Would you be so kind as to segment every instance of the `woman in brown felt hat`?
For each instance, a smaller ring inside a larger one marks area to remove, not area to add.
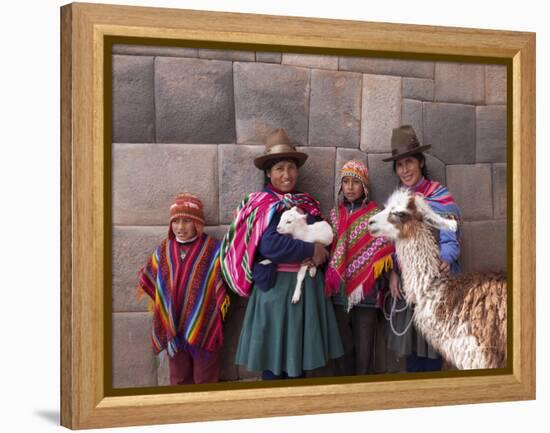
[[[393,130],[391,141],[392,156],[383,160],[393,162],[393,170],[399,178],[399,186],[409,189],[423,196],[427,203],[440,215],[460,221],[460,212],[456,203],[446,187],[434,180],[429,179],[426,164],[425,156],[422,152],[430,148],[430,145],[421,145],[412,126],[408,125],[403,125]],[[412,322],[413,306],[406,308],[399,304],[403,302],[400,292],[400,285],[399,274],[393,270],[390,276],[390,289],[392,301],[385,302],[385,309],[390,310],[388,323],[387,344],[401,356],[407,356],[406,367],[408,372],[427,371],[437,371],[441,369],[442,361],[441,356],[424,339],[421,334],[417,332]],[[459,232],[441,230],[439,234],[440,255],[442,271],[455,273],[460,271],[458,260],[460,253]]]
[[[323,264],[328,259],[328,251],[320,244],[301,241],[278,233],[276,229],[283,211],[295,206],[307,214],[309,224],[321,219],[319,204],[310,194],[296,191],[299,169],[307,159],[307,154],[297,151],[283,129],[276,129],[267,138],[264,154],[254,160],[254,165],[265,173],[265,190],[250,194],[240,205],[228,233],[222,242],[221,253],[222,272],[229,287],[238,294],[249,298],[236,353],[236,363],[245,366],[248,370],[262,372],[262,380],[304,377],[306,371],[325,366],[330,359],[339,357],[344,354],[331,301],[325,295],[323,272],[318,272],[314,278],[306,277],[304,281],[302,299],[296,304],[291,303],[297,272],[302,262],[311,262],[317,266]]]

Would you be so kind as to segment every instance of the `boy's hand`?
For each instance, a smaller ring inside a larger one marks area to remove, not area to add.
[[[393,297],[397,299],[401,299],[400,288],[400,279],[396,271],[391,271],[390,276],[390,283],[389,281],[390,292],[392,296]]]

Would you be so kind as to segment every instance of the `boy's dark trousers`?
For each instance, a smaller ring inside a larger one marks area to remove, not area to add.
[[[169,359],[169,372],[171,385],[189,384],[214,383],[219,381],[221,365],[221,348],[212,352],[201,349],[193,348],[192,349],[184,348]]]

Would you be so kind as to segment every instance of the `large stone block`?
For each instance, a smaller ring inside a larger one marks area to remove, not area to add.
[[[220,223],[229,224],[233,221],[233,213],[239,204],[249,193],[263,190],[264,175],[262,171],[257,169],[253,163],[254,158],[263,154],[265,147],[261,146],[235,145],[220,145]]]
[[[346,162],[351,160],[355,160],[359,161],[363,163],[368,167],[367,154],[361,150],[355,149],[337,148],[336,151],[335,178],[334,187],[334,192],[335,202],[336,204],[338,192],[340,187],[340,175],[342,167]]]
[[[402,99],[401,118],[401,125],[410,125],[414,128],[418,138],[421,143],[424,143],[423,128],[423,105],[421,101],[410,99]]]
[[[218,60],[239,61],[244,61],[255,62],[255,51],[240,51],[234,50],[212,49],[199,49],[199,58]]]
[[[435,101],[450,102],[470,104],[482,104],[485,99],[485,65],[437,62],[435,66]]]
[[[264,143],[266,136],[275,129],[280,127],[284,128],[292,141],[296,144],[303,145],[307,144],[307,136],[309,112],[310,70],[306,69],[283,65],[256,63],[234,63],[237,142],[257,144]]]
[[[155,358],[151,343],[151,336],[152,316],[148,313],[114,313],[113,319],[113,388],[136,387],[157,386],[157,376]]]
[[[464,220],[478,220],[489,219],[493,217],[492,173],[490,164],[476,164],[474,165],[453,165],[447,166],[447,185],[451,194],[454,198],[460,209]]]
[[[158,386],[170,386],[169,357],[165,350],[158,355],[156,357],[157,372],[157,376]]]
[[[507,104],[507,70],[505,65],[486,65],[485,68],[486,96],[486,104],[497,104],[502,105]]]
[[[399,179],[393,171],[393,167],[392,162],[384,162],[383,159],[392,155],[388,153],[386,154],[368,154],[368,161],[370,189],[371,197],[381,206],[383,205],[394,190],[398,187]]]
[[[235,357],[245,313],[245,307],[241,305],[234,305],[232,302],[224,323],[224,341],[222,359],[222,369],[220,378],[222,381],[237,380],[239,379],[239,369],[235,361]]]
[[[287,53],[283,53],[282,60],[282,64],[285,64],[293,66],[298,66],[314,68],[319,69],[325,69],[338,70],[338,56],[323,55],[309,54]]]
[[[235,131],[232,63],[225,61],[178,58],[156,58],[155,63],[156,121],[156,133],[158,142],[169,143],[229,143],[235,141]]]
[[[198,58],[199,53],[197,48],[190,48],[167,46],[157,46],[133,45],[115,44],[112,48],[112,54],[124,54],[131,55],[150,56],[179,57]]]
[[[480,221],[465,223],[463,224],[461,233],[462,239],[461,263],[462,271],[466,273],[480,271],[507,271],[507,229],[506,220],[491,220],[489,221]]]
[[[361,113],[361,91],[362,79],[361,74],[342,72],[337,72],[313,70],[311,76],[310,116],[309,123],[309,144],[316,146],[333,146],[357,148],[359,144]]]
[[[369,152],[387,152],[391,149],[390,145],[392,129],[398,126],[401,122],[401,97],[402,79],[397,77],[392,77],[372,75],[363,75],[362,113],[361,134],[361,150]]]
[[[412,78],[403,78],[403,97],[413,99],[420,100],[433,101],[434,97],[434,90],[435,84],[434,80],[430,79]]]
[[[334,203],[334,170],[336,154],[335,148],[300,147],[299,150],[308,154],[309,158],[299,172],[299,178],[297,184],[297,189],[312,194],[321,204],[322,215],[327,216]]]
[[[507,218],[507,169],[506,164],[493,164],[492,170],[493,180],[494,218]]]
[[[117,225],[163,225],[167,223],[169,207],[178,192],[188,191],[198,195],[203,203],[207,225],[217,225],[219,204],[218,187],[218,169],[217,146],[213,145],[151,144],[125,144],[115,143],[113,147],[112,182],[112,194],[113,223]]]
[[[168,229],[168,220],[165,225],[154,227],[128,227],[114,226],[112,233],[112,276],[113,312],[147,312],[147,295],[138,301],[136,294],[139,279],[138,272],[144,266],[155,249],[167,235]]]
[[[204,232],[209,235],[219,240],[222,240],[229,228],[229,225],[221,225],[219,226],[207,226],[204,228]]]
[[[482,106],[476,107],[476,162],[506,162],[507,114],[506,106],[498,106]]]
[[[434,78],[434,62],[424,61],[375,58],[361,57],[340,57],[339,64],[339,69],[343,70],[367,73],[381,75],[391,75],[407,77],[428,78]]]
[[[153,57],[114,55],[112,59],[113,77],[112,81],[113,138],[113,142],[155,142],[154,68]]]
[[[440,103],[424,103],[424,109],[423,115],[424,125],[424,142],[432,146],[430,150],[431,153],[446,164],[466,164],[475,162],[475,138],[476,128],[475,124],[476,118],[475,107],[467,105]]]
[[[444,163],[429,153],[425,153],[426,162],[426,166],[428,171],[428,177],[433,180],[437,181],[446,186],[446,167]]]
[[[276,63],[280,64],[282,60],[282,53],[278,52],[256,52],[256,62],[269,63]]]

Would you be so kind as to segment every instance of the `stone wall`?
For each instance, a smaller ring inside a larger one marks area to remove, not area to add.
[[[506,268],[506,71],[505,66],[351,57],[159,47],[115,46],[113,50],[113,195],[113,291],[114,387],[166,385],[167,369],[165,358],[154,359],[149,340],[150,318],[145,302],[135,299],[137,272],[167,232],[167,208],[176,193],[186,190],[198,194],[205,203],[207,232],[221,239],[231,220],[233,210],[247,193],[261,189],[264,175],[253,166],[252,159],[262,153],[264,136],[276,127],[284,127],[297,146],[311,156],[300,172],[298,187],[318,197],[325,215],[334,203],[339,167],[352,157],[368,163],[373,198],[382,204],[397,183],[390,163],[381,162],[390,152],[391,129],[407,122],[415,127],[421,142],[433,145],[426,159],[431,177],[447,185],[463,212],[461,263],[464,271]],[[225,331],[223,380],[253,379],[257,376],[232,363],[247,300],[234,298]],[[403,362],[384,349],[383,333],[377,332],[373,372],[399,371]],[[334,374],[329,365],[324,374]],[[382,320],[377,316],[380,332]]]

